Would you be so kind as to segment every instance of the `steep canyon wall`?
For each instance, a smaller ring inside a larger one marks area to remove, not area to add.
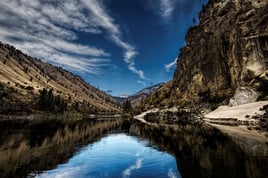
[[[186,46],[181,49],[178,59],[177,67],[173,77],[172,92],[173,102],[183,101],[187,101],[209,95],[220,99],[231,97],[237,88],[242,87],[248,87],[265,95],[267,91],[268,65],[268,0],[210,0],[206,6],[204,5],[202,10],[199,15],[200,20],[199,25],[190,28],[186,36]]]

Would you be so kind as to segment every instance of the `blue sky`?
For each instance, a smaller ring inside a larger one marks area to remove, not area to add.
[[[196,18],[203,4],[207,4],[207,0],[61,0],[57,1],[53,0],[0,0],[0,40],[5,43],[9,43],[29,55],[64,68],[80,76],[89,83],[110,94],[116,96],[127,94],[132,94],[147,86],[161,82],[165,82],[172,79],[175,66],[175,61],[178,55],[180,48],[184,46],[184,42],[185,34],[188,28],[193,25],[193,18]]]

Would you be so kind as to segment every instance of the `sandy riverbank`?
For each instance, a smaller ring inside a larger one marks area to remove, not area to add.
[[[263,115],[264,111],[260,110],[263,106],[268,104],[268,101],[261,101],[259,102],[255,102],[231,107],[227,106],[222,106],[214,111],[209,113],[204,116],[204,120],[207,124],[212,126],[231,137],[236,144],[240,145],[240,147],[251,155],[264,156],[268,156],[268,132],[251,129],[247,129],[249,125],[253,124],[253,125],[258,123],[258,116]]]
[[[204,116],[206,120],[207,119],[211,119],[215,120],[218,119],[220,120],[226,118],[231,118],[239,120],[244,121],[252,119],[253,116],[260,115],[264,113],[265,112],[260,110],[263,106],[268,104],[268,101],[258,101],[260,102],[255,102],[241,105],[233,106],[221,106],[214,111],[209,113]]]
[[[268,132],[253,129],[249,129],[248,124],[252,124],[254,128],[254,124],[258,124],[258,120],[256,116],[261,115],[265,112],[260,110],[263,106],[268,104],[268,101],[263,101],[259,102],[251,103],[232,107],[226,106],[222,106],[217,109],[216,110],[205,115],[204,119],[204,123],[217,129],[223,133],[227,135],[243,150],[249,154],[247,155],[256,156],[268,156]],[[144,119],[145,115],[149,113],[160,112],[160,109],[154,109],[141,113],[140,115],[134,116],[134,119],[138,120],[146,124],[153,125],[157,125],[156,123],[152,123],[148,122]],[[171,108],[165,110],[169,111],[173,111],[174,114],[178,111]]]
[[[235,135],[239,135],[253,139],[253,138],[258,140],[267,141],[268,141],[268,133],[254,130],[250,130],[246,127],[250,125],[255,125],[259,122],[258,118],[259,116],[264,114],[264,111],[260,109],[267,105],[268,101],[261,101],[259,102],[255,102],[231,107],[229,106],[221,106],[217,109],[214,111],[209,113],[204,116],[204,121],[215,127],[225,133],[226,133],[231,136]]]
[[[140,114],[133,117],[133,118],[142,122],[146,124],[147,124],[151,125],[152,123],[147,122],[144,118],[146,114],[151,113],[157,112],[160,110],[156,108],[154,109],[152,109],[144,112]]]

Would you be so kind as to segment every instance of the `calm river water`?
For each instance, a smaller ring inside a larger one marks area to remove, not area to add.
[[[255,178],[267,177],[268,159],[266,155],[253,154],[245,151],[228,137],[223,135],[218,131],[202,124],[182,125],[148,126],[137,121],[118,120],[109,121],[87,120],[74,121],[62,120],[40,120],[34,121],[24,120],[0,121],[0,177],[67,177],[82,178],[87,177],[91,178],[112,177],[118,178],[131,177],[168,177],[172,178],[179,177],[257,177]],[[263,150],[267,149],[267,145]]]

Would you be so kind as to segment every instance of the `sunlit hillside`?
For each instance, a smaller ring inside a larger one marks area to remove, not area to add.
[[[41,90],[46,89],[47,91],[52,90],[55,97],[59,96],[67,102],[68,108],[80,111],[94,112],[99,111],[119,111],[120,106],[114,99],[103,92],[90,85],[78,76],[71,73],[59,67],[55,67],[51,64],[43,63],[41,60],[35,59],[22,53],[22,52],[11,46],[0,43],[0,99],[0,112],[29,111],[38,110],[38,99]]]

